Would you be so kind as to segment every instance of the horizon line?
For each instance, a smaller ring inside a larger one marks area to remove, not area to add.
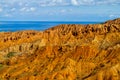
[[[8,20],[2,20],[4,21],[0,21],[1,22],[106,22],[104,21],[45,21],[35,20],[31,21],[33,20],[23,20],[25,21],[21,20],[10,20],[12,21]],[[106,21],[107,21],[107,20],[106,19]]]

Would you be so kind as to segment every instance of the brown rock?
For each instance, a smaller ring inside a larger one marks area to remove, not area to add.
[[[80,25],[72,24],[68,25],[64,24],[53,27],[42,32],[36,31],[24,31],[12,32],[0,33],[0,78],[3,79],[8,79],[33,80],[119,80],[120,78],[120,19],[114,19],[116,20],[111,20],[106,22],[102,24],[98,24]]]

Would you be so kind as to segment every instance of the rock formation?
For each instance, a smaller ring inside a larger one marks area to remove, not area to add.
[[[29,31],[7,32],[1,32],[0,35],[0,79],[7,80],[60,80],[119,80],[120,78],[120,20],[119,18],[117,19],[108,21],[104,23],[100,24],[79,25],[73,24],[68,25],[66,24],[62,24],[48,29],[44,31]]]

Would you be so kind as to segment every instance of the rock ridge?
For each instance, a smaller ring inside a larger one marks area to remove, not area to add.
[[[106,23],[98,24],[79,25],[77,24],[62,24],[48,29],[44,31],[26,31],[10,32],[0,33],[0,79],[11,80],[42,80],[119,80],[120,78],[120,18],[112,20],[111,20],[104,22]]]

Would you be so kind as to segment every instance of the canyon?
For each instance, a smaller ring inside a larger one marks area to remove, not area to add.
[[[25,31],[7,32],[0,32],[0,80],[119,80],[120,78],[120,18],[112,20],[111,20],[98,24],[89,24],[85,25],[75,24],[64,24],[58,25],[43,31],[39,31],[29,30]]]

